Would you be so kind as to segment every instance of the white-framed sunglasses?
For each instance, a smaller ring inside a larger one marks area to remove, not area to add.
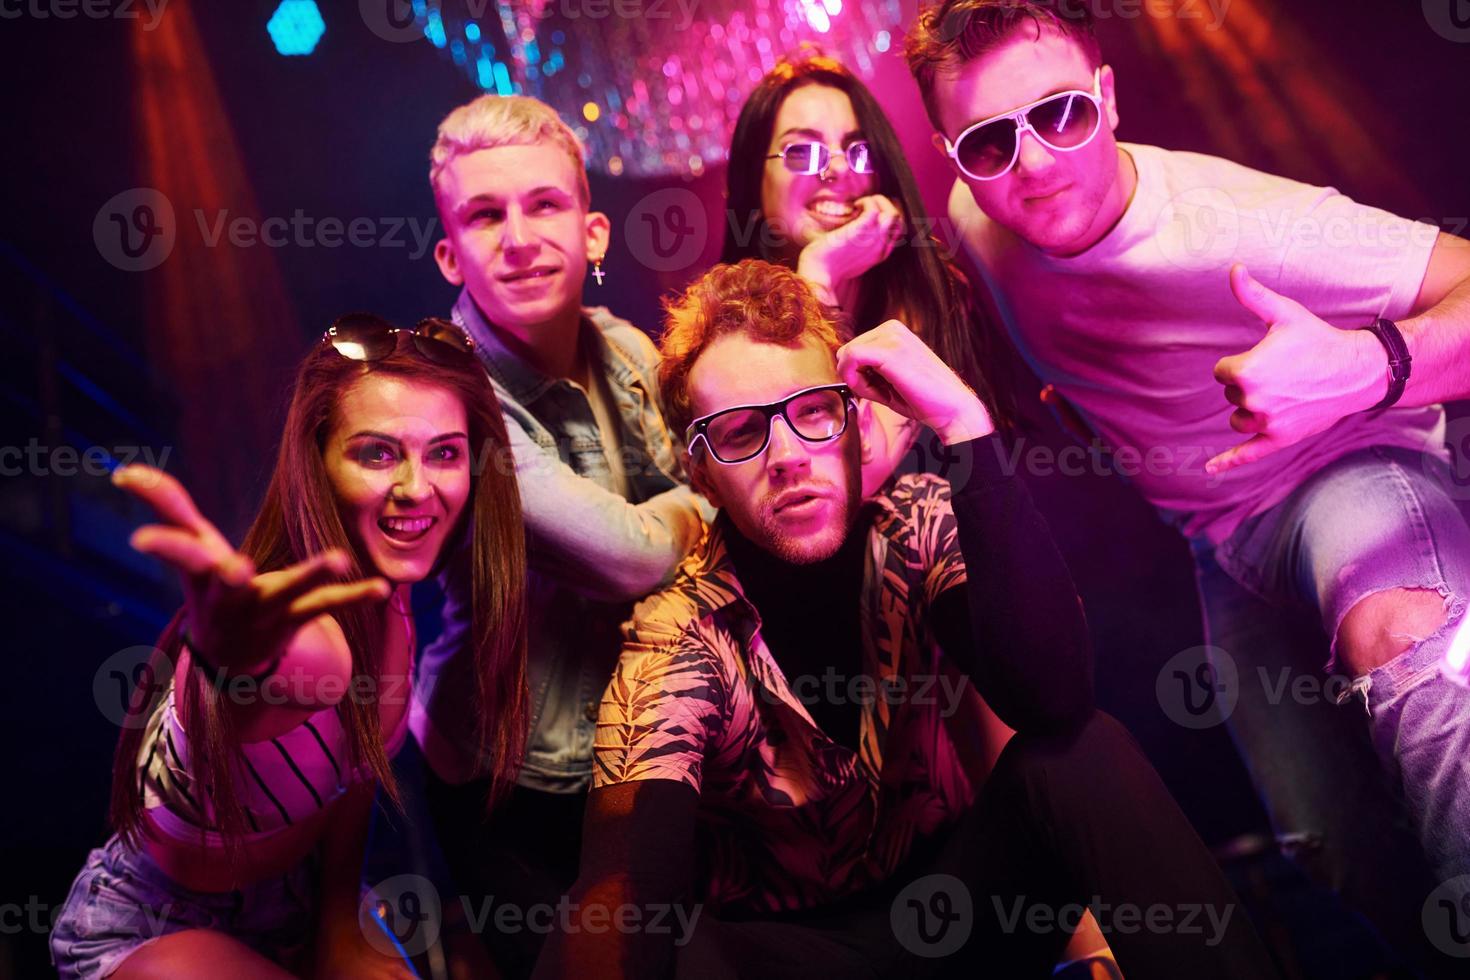
[[[953,142],[944,137],[945,152],[963,173],[975,180],[986,181],[997,179],[1010,171],[1018,158],[1022,132],[1030,131],[1044,146],[1062,152],[1074,151],[1088,144],[1101,128],[1102,104],[1099,66],[1095,69],[1093,91],[1070,90],[1051,95],[1005,113],[976,122],[963,130]]]

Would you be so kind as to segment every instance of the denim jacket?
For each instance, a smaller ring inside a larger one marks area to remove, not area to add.
[[[663,418],[656,382],[657,351],[645,333],[601,308],[584,308],[581,340],[591,363],[603,370],[620,424],[619,442],[629,497],[620,496],[586,392],[576,383],[543,375],[502,344],[465,290],[454,308],[453,319],[473,337],[505,415],[527,530],[530,729],[520,785],[547,792],[579,792],[590,786],[592,746],[598,703],[619,656],[620,626],[636,600],[670,581],[680,561],[696,545],[713,513],[706,501],[683,485],[675,445]],[[438,777],[460,783],[477,774],[479,752],[473,743],[475,701],[465,642],[471,626],[466,584],[457,563],[450,563],[440,579],[446,595],[441,636],[421,653],[413,729]]]

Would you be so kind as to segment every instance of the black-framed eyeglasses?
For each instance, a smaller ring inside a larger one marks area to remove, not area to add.
[[[686,443],[692,456],[697,443],[703,441],[716,462],[728,465],[744,462],[759,456],[768,447],[775,418],[781,417],[793,433],[807,443],[828,442],[842,435],[847,425],[849,408],[855,408],[856,404],[849,386],[838,383],[802,389],[770,404],[734,406],[693,420],[686,431]]]
[[[766,160],[781,159],[787,170],[804,175],[825,175],[835,154],[840,152],[819,141],[802,141],[786,144],[779,153],[768,155]],[[873,162],[868,141],[856,139],[840,151],[844,155],[851,171],[861,174],[873,174]]]
[[[322,342],[331,344],[339,354],[353,360],[370,362],[387,358],[396,349],[398,333],[408,333],[417,352],[426,359],[441,364],[459,364],[474,358],[474,342],[464,331],[452,322],[437,318],[425,318],[411,328],[399,327],[380,317],[367,313],[350,313],[336,319],[322,337]]]

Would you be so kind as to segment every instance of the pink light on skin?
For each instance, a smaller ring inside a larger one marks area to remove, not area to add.
[[[1470,686],[1470,615],[1462,618],[1460,625],[1451,641],[1449,648],[1444,658],[1443,671],[1446,677],[1464,686]]]

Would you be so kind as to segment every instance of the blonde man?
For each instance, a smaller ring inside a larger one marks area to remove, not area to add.
[[[469,661],[468,570],[451,566],[444,577],[447,596],[442,637],[425,651],[420,667],[423,697],[413,713],[414,729],[430,768],[428,796],[441,843],[465,893],[478,902],[487,894],[525,909],[554,902],[576,875],[583,807],[590,782],[596,707],[621,647],[618,628],[634,600],[665,583],[703,531],[702,500],[683,485],[660,405],[654,346],[642,331],[602,309],[581,305],[588,269],[607,255],[611,222],[591,207],[583,147],[553,109],[532,98],[484,96],[451,112],[442,122],[431,155],[430,181],[444,229],[434,255],[445,280],[463,288],[451,315],[473,338],[507,420],[529,536],[531,729],[519,787],[490,823],[483,820],[483,752],[475,740],[473,686],[459,682],[458,665]],[[507,977],[530,970],[541,935],[531,928],[500,935],[488,922],[484,937]]]

